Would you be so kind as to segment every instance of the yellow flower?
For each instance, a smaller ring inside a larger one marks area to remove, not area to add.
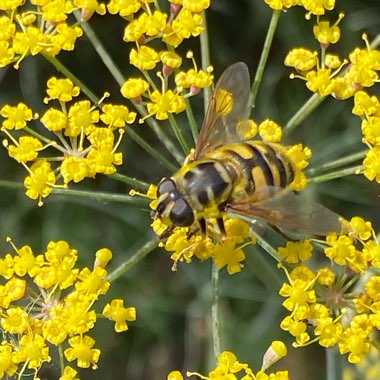
[[[120,16],[125,17],[135,13],[141,8],[141,4],[140,0],[112,0],[107,4],[107,8],[109,12],[109,13],[114,14],[119,13]]]
[[[259,126],[259,135],[261,136],[262,140],[267,142],[278,143],[281,141],[282,137],[282,130],[280,125],[269,119],[265,119]]]
[[[335,0],[301,0],[301,3],[304,8],[309,11],[310,14],[317,15],[324,15],[326,10],[331,10],[334,8],[335,4]]]
[[[159,55],[160,59],[164,65],[172,69],[179,68],[182,64],[182,59],[179,55],[172,51],[163,51],[159,53]]]
[[[293,48],[287,55],[284,62],[286,66],[294,67],[297,70],[302,72],[304,71],[308,71],[312,69],[316,66],[318,61],[316,52],[313,52],[304,48]]]
[[[78,372],[69,366],[65,366],[63,373],[63,375],[58,379],[61,380],[78,380],[80,379],[75,376],[79,373]]]
[[[363,119],[362,124],[362,132],[367,142],[374,145],[380,145],[380,117],[372,116],[371,116],[366,119]]]
[[[89,163],[86,158],[71,156],[73,157],[68,157],[63,160],[61,164],[60,171],[64,179],[64,183],[67,184],[72,181],[76,183],[80,182],[90,174]]]
[[[332,318],[328,317],[329,318],[323,318],[318,320],[318,323],[314,331],[315,335],[319,337],[319,344],[324,347],[331,347],[335,345],[340,339],[342,334],[343,328],[342,324],[339,322],[334,322]]]
[[[356,250],[354,244],[353,246],[352,241],[348,236],[342,235],[337,238],[336,234],[332,234],[327,236],[326,241],[330,247],[325,248],[325,252],[326,256],[340,265],[348,265],[350,261],[355,261],[355,254]]]
[[[27,362],[27,368],[37,369],[41,366],[43,362],[49,362],[51,359],[49,355],[49,349],[45,342],[44,338],[37,334],[26,334],[28,335],[23,335],[19,342],[19,350],[15,353],[14,358],[16,362]]]
[[[183,39],[188,38],[191,36],[197,36],[203,31],[204,27],[202,26],[203,22],[201,15],[196,13],[192,13],[189,11],[183,8],[178,14],[176,18],[172,24],[172,28],[173,32],[179,35]]]
[[[330,95],[333,91],[334,86],[331,77],[331,69],[324,69],[320,68],[315,71],[311,71],[306,74],[306,85],[310,91],[318,93],[322,96]]]
[[[70,362],[77,359],[77,366],[81,368],[89,368],[91,365],[93,369],[97,369],[97,363],[99,359],[100,355],[100,349],[92,349],[95,343],[95,340],[88,336],[81,336],[75,336],[69,339],[69,343],[71,347],[65,350],[64,354],[67,360]]]
[[[122,153],[115,153],[113,149],[107,146],[101,146],[97,148],[93,147],[88,153],[87,158],[89,164],[90,172],[88,176],[93,176],[93,173],[112,174],[117,171],[114,165],[121,165],[123,161],[123,157]]]
[[[377,183],[380,183],[380,146],[375,146],[375,147],[369,150],[363,162],[363,164],[365,168],[363,172],[366,178],[370,180],[371,181],[376,180]]]
[[[67,115],[63,112],[59,110],[53,108],[49,108],[40,119],[42,123],[49,131],[56,132],[63,130],[66,126],[67,122]]]
[[[245,119],[247,120],[243,120],[239,121],[236,127],[237,132],[239,136],[242,140],[250,140],[254,138],[257,135],[258,131],[258,127],[256,123],[251,119]]]
[[[278,251],[282,259],[289,263],[296,264],[307,260],[311,257],[313,248],[312,244],[308,240],[303,242],[286,242],[286,248],[280,247],[279,246]]]
[[[8,17],[4,15],[0,17],[0,41],[5,41],[11,39],[14,35],[16,30],[16,26],[14,22]]]
[[[11,63],[14,56],[14,53],[13,48],[10,47],[10,44],[6,41],[0,41],[0,67],[4,67]]]
[[[32,199],[39,199],[39,206],[43,205],[42,198],[46,198],[50,194],[55,183],[56,179],[54,172],[51,168],[50,163],[46,161],[40,160],[33,164],[30,169],[31,174],[24,179],[24,186],[27,188],[26,195]]]
[[[29,317],[25,310],[19,307],[14,307],[7,310],[3,315],[1,319],[1,325],[3,330],[8,333],[13,334],[21,334],[27,331],[29,327]]]
[[[11,144],[8,148],[8,152],[10,157],[14,158],[17,162],[21,163],[25,163],[32,160],[36,159],[38,155],[38,151],[42,149],[42,144],[37,138],[29,136],[20,136],[19,142],[17,146]]]
[[[112,259],[112,251],[107,248],[101,248],[103,249],[99,249],[96,253],[96,259],[94,264],[94,268],[98,267],[105,268],[110,260]]]
[[[262,370],[264,371],[275,363],[279,360],[287,355],[287,349],[285,344],[281,341],[273,341],[271,345],[268,349],[264,355],[263,359]]]
[[[325,60],[325,64],[328,68],[332,69],[336,69],[340,67],[342,63],[338,55],[332,54],[326,54]]]
[[[183,0],[182,4],[184,8],[194,13],[198,13],[206,9],[210,6],[210,0]]]
[[[71,27],[65,24],[60,24],[56,26],[57,34],[55,37],[55,43],[62,49],[67,51],[71,51],[74,50],[75,44],[76,41],[78,37],[82,36],[83,32],[83,31],[79,26]]]
[[[132,49],[130,52],[130,63],[142,71],[155,69],[156,65],[160,60],[159,55],[155,50],[145,45],[138,48],[138,50]]]
[[[379,100],[376,95],[371,96],[367,93],[364,91],[357,91],[355,94],[354,98],[354,102],[355,104],[352,113],[359,116],[369,116],[373,114],[379,110]]]
[[[289,8],[291,7],[299,4],[299,0],[265,0],[265,3],[269,5],[272,9],[278,10],[282,10],[284,8]]]
[[[214,260],[218,269],[224,268],[222,267],[227,266],[227,270],[229,274],[234,274],[240,272],[244,266],[241,262],[245,259],[245,255],[242,249],[236,247],[236,243],[231,239],[227,238],[216,244],[213,250]]]
[[[115,331],[120,332],[128,330],[128,326],[126,321],[136,321],[136,309],[132,307],[126,308],[123,305],[124,300],[118,299],[111,300],[111,304],[107,304],[104,308],[102,314],[107,318],[116,322],[115,325]]]
[[[353,96],[357,90],[355,84],[349,77],[346,72],[346,74],[345,75],[341,77],[337,77],[332,79],[333,86],[333,90],[332,95],[338,99],[342,99],[343,100]],[[330,69],[334,67],[331,67],[327,65]]]
[[[351,328],[347,328],[341,335],[339,343],[339,350],[341,354],[349,353],[348,360],[351,363],[360,363],[363,355],[368,354],[370,347],[368,336],[363,335],[361,332],[355,331]]]
[[[156,119],[161,120],[166,120],[169,116],[170,113],[179,113],[185,110],[186,104],[182,96],[174,93],[172,90],[162,93],[156,90],[150,94],[151,102],[147,102],[147,108],[150,115],[155,115]]]
[[[134,99],[138,98],[143,94],[149,89],[149,83],[144,80],[140,78],[130,78],[123,84],[120,90],[123,96],[128,99]]]
[[[132,124],[135,120],[136,116],[136,112],[130,112],[128,108],[123,105],[119,105],[107,104],[102,107],[103,114],[100,115],[100,119],[104,122],[103,123],[113,128],[119,128],[123,127],[127,124]]]
[[[2,342],[0,348],[0,378],[3,378],[5,374],[10,377],[12,377],[15,373],[17,369],[17,365],[15,363],[13,359],[13,350],[12,345],[6,342]]]
[[[337,22],[330,26],[330,22],[326,21],[318,21],[317,25],[313,26],[313,32],[315,37],[321,45],[326,45],[333,44],[339,41],[340,37],[340,29],[337,25],[344,16],[344,14],[340,14]]]
[[[74,86],[73,82],[69,79],[58,79],[55,77],[53,77],[48,80],[47,85],[47,94],[50,96],[44,100],[46,104],[49,100],[56,99],[62,102],[66,102],[71,101],[74,97],[78,96],[80,92],[80,88],[78,86]]]
[[[90,101],[86,100],[74,103],[70,108],[68,115],[68,124],[64,132],[65,135],[71,137],[75,137],[79,135],[83,129],[86,133],[90,133],[95,126],[94,124],[99,121],[99,111],[92,108]]]
[[[5,118],[2,124],[3,129],[11,130],[16,129],[16,130],[23,129],[27,125],[27,121],[33,120],[33,114],[32,110],[22,103],[17,104],[19,105],[13,107],[7,104],[0,109],[0,115]]]

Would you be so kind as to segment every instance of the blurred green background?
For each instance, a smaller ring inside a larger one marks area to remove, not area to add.
[[[180,265],[177,272],[170,271],[172,263],[167,252],[157,249],[113,284],[107,297],[125,298],[127,305],[137,307],[137,322],[131,323],[129,332],[116,334],[110,321],[99,321],[93,334],[102,351],[98,371],[84,370],[79,374],[82,379],[127,379],[132,380],[165,379],[168,372],[174,369],[206,372],[213,365],[210,324],[211,302],[211,262],[194,262],[190,265]],[[109,247],[115,255],[108,269],[117,268],[151,237],[149,211],[129,205],[58,195],[48,197],[42,208],[24,195],[24,190],[1,187],[0,192],[0,246],[2,255],[11,250],[5,239],[10,235],[17,245],[30,244],[36,252],[43,252],[49,241],[63,239],[79,250],[80,264],[92,266],[94,252],[101,247]],[[260,367],[262,356],[273,339],[289,340],[289,336],[280,330],[279,322],[286,315],[278,292],[284,274],[277,270],[275,261],[258,247],[248,249],[244,271],[230,277],[223,268],[220,274],[222,348],[234,351],[242,362],[248,362],[256,372]],[[211,56],[216,78],[229,65],[237,61],[247,62],[253,79],[272,12],[261,0],[215,0],[207,13]],[[299,46],[319,49],[312,35],[312,22],[305,20],[305,9],[294,8],[281,16],[253,115],[257,122],[269,117],[284,125],[310,96],[302,80],[289,80],[290,69],[283,66],[284,57],[291,48]],[[329,97],[288,139],[289,144],[301,142],[311,147],[314,153],[310,166],[315,166],[363,149],[359,118],[351,114],[353,99],[341,102]],[[376,228],[380,229],[379,185],[370,183],[362,176],[351,176],[313,186],[310,190],[324,204],[347,218],[358,214],[372,221]],[[6,103],[14,104],[22,100],[37,112],[43,114],[46,79],[58,73],[42,57],[25,58],[18,72],[12,68],[0,69],[0,108]],[[366,31],[370,40],[380,33],[380,5],[378,0],[337,1],[337,10],[328,15],[333,23],[342,10],[346,15],[341,24],[342,38],[338,45],[328,49],[344,57],[357,46],[365,46],[360,36]],[[116,83],[102,63],[88,40],[84,37],[79,40],[75,53],[62,53],[57,57],[100,97],[107,90],[112,94],[109,101],[124,103]],[[89,21],[126,77],[132,72],[127,60],[131,45],[122,42],[125,23],[120,17],[107,15],[102,17],[95,16]],[[123,141],[124,164],[118,169],[120,173],[154,184],[169,172],[126,136]],[[288,369],[293,380],[325,378],[325,354],[322,348],[315,346],[296,350],[290,349],[289,356],[275,367]],[[98,175],[95,180],[88,180],[71,188],[126,194],[130,188],[123,184]],[[26,172],[1,149],[0,179],[22,183]],[[161,144],[146,125],[136,125],[138,132],[165,154]],[[196,38],[184,43],[180,51],[193,50],[199,63],[199,44]],[[192,102],[199,124],[203,119],[202,100],[200,96]],[[57,378],[53,370],[41,373],[45,379]]]

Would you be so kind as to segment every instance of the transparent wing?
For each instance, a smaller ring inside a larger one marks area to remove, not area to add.
[[[208,152],[227,143],[232,143],[241,141],[236,131],[236,126],[238,122],[249,117],[248,103],[250,92],[250,80],[248,68],[244,63],[238,62],[228,67],[223,73],[216,84],[214,93],[210,101],[195,149],[194,160],[198,159]]]
[[[342,217],[320,204],[310,200],[301,194],[297,194],[287,190],[282,189],[275,191],[272,189],[275,193],[273,196],[267,199],[260,200],[261,197],[254,193],[252,197],[248,197],[241,202],[235,202],[230,204],[226,207],[228,211],[248,217],[262,219],[275,226],[297,232],[301,232],[313,235],[325,236],[330,233],[343,233],[342,221]]]

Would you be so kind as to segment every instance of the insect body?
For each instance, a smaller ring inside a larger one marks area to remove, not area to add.
[[[308,201],[287,189],[295,177],[295,168],[284,147],[278,144],[267,143],[260,141],[242,141],[237,132],[237,125],[249,118],[248,101],[250,90],[250,80],[247,66],[241,62],[228,67],[222,75],[217,84],[203,123],[193,157],[189,158],[187,163],[171,177],[162,179],[157,188],[158,200],[154,218],[160,218],[168,227],[169,231],[176,226],[184,227],[197,226],[206,234],[207,222],[211,219],[216,219],[220,229],[224,233],[223,215],[228,212],[253,219],[263,219],[271,224],[281,227],[319,235],[341,231],[339,216],[318,203]]]

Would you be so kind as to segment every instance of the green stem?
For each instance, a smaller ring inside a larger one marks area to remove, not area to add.
[[[53,66],[65,76],[73,81],[73,83],[80,87],[81,91],[95,104],[97,104],[99,99],[97,97],[85,84],[81,81],[56,58],[47,54],[43,54],[41,53],[46,60],[50,62]]]
[[[126,127],[126,132],[128,135],[130,137],[145,150],[153,157],[156,159],[170,171],[173,172],[177,170],[177,167],[164,157],[161,153],[156,150],[149,144],[136,133],[132,128],[128,127]]]
[[[0,180],[0,188],[17,189],[24,189],[24,185],[23,184],[19,182],[15,182],[6,180]]]
[[[119,85],[120,87],[124,82],[124,78],[120,70],[116,65],[111,57],[97,36],[94,32],[89,23],[81,20],[80,12],[75,10],[74,14],[76,18],[80,23],[87,37],[91,43],[101,59]]]
[[[141,189],[146,190],[149,188],[149,184],[146,183],[136,179],[123,175],[119,173],[115,173],[108,176],[108,177],[113,179]]]
[[[60,364],[60,368],[61,376],[65,375],[64,374],[64,367],[65,369],[64,360],[64,354],[62,344],[59,344],[58,346],[59,358]]]
[[[178,124],[173,116],[174,115],[169,114],[169,122],[176,137],[180,144],[185,155],[188,155],[190,151],[190,149],[183,135],[181,130],[178,125]]]
[[[87,86],[82,82],[60,62],[54,57],[47,55],[43,56],[68,78],[70,78],[74,83],[80,87],[83,92],[94,104],[98,104],[99,100],[94,93],[89,90]],[[135,133],[128,133],[131,131],[127,126],[126,130],[129,135],[150,154],[157,159],[161,156],[160,162],[168,168],[173,168],[172,164],[167,165],[163,162],[169,163],[160,154],[143,139]],[[170,140],[162,134],[156,133],[162,129],[155,125],[154,131],[167,148],[173,155],[179,163],[183,162],[183,157],[177,157],[180,155],[175,155],[176,149],[173,144],[169,145],[166,143]],[[94,33],[92,33],[91,37],[95,37],[94,46],[97,52],[102,51],[106,56],[98,54],[102,60],[108,62],[112,60],[103,47],[101,43]],[[120,85],[125,82],[116,66],[112,63],[107,65],[107,67]],[[152,125],[155,121],[151,121],[149,117],[148,124]],[[141,114],[141,108],[136,106],[140,113]],[[145,117],[146,112],[141,115]]]
[[[317,183],[324,182],[335,179],[354,174],[357,174],[364,170],[364,166],[360,165],[356,165],[358,166],[350,167],[352,168],[343,169],[333,172],[309,178],[308,177],[308,182],[312,183],[315,182]]]
[[[219,270],[214,263],[212,266],[212,306],[211,310],[212,322],[212,327],[213,349],[215,359],[218,357],[221,351],[220,334],[219,306]]]
[[[323,172],[344,166],[353,162],[355,162],[364,158],[368,152],[368,149],[361,151],[350,155],[327,163],[311,169],[307,170],[306,173],[307,176],[311,176],[321,172]]]
[[[281,12],[280,10],[274,10],[272,16],[266,37],[258,66],[252,86],[251,93],[249,101],[249,110],[254,107],[260,84],[262,79],[266,64],[273,39]]]
[[[343,371],[342,358],[334,348],[328,348],[325,350],[326,354],[326,358],[327,380],[342,380],[343,378]]]
[[[203,32],[200,35],[201,60],[202,64],[202,69],[207,72],[207,68],[210,67],[211,63],[210,56],[210,48],[207,23],[206,15],[206,11],[202,11],[203,26],[204,28]],[[211,89],[208,87],[204,89],[204,113],[206,113],[211,95]]]
[[[117,202],[135,205],[136,206],[143,206],[148,207],[150,200],[146,198],[138,197],[133,197],[128,195],[99,192],[80,190],[65,189],[57,188],[53,188],[52,195],[63,195],[72,196],[90,199],[94,199],[98,201]]]
[[[316,108],[321,104],[326,97],[316,93],[313,94],[286,124],[283,129],[283,134],[289,134],[307,118],[314,110]]]
[[[150,238],[152,237],[149,233],[150,240],[141,247],[129,258],[120,265],[113,271],[107,276],[107,281],[111,282],[111,283],[123,275],[136,264],[140,261],[149,253],[157,247],[159,241],[158,241],[157,237]]]
[[[198,126],[196,122],[192,108],[190,102],[188,98],[185,98],[186,108],[186,113],[188,121],[192,135],[194,143],[196,143],[198,138]]]

